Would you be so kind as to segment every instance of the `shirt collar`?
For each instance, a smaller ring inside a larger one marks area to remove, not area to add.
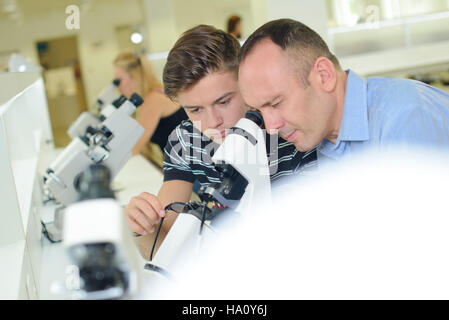
[[[341,141],[365,141],[369,139],[368,115],[367,106],[367,80],[359,76],[351,70],[347,70],[346,72],[348,76],[347,81],[344,106],[342,119],[336,144],[337,144]]]

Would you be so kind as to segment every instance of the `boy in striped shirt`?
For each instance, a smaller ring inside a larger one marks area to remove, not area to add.
[[[133,198],[125,208],[125,216],[133,231],[144,236],[138,238],[137,242],[142,255],[147,259],[154,239],[154,231],[161,218],[165,217],[162,229],[158,237],[157,250],[178,215],[173,212],[166,216],[163,208],[170,203],[177,201],[186,202],[190,199],[195,184],[206,186],[211,183],[220,181],[219,175],[213,164],[211,158],[226,136],[228,130],[234,126],[249,110],[241,97],[237,81],[239,42],[232,36],[211,26],[200,25],[185,32],[169,52],[163,74],[164,90],[166,95],[175,102],[183,107],[190,119],[181,123],[171,134],[164,151],[164,182],[157,196],[144,192]],[[270,177],[272,181],[282,176],[308,171],[316,162],[316,150],[305,153],[296,150],[295,146],[275,135],[267,135],[267,150],[270,168]]]

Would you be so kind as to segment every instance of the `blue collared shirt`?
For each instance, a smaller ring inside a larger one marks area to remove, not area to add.
[[[336,160],[358,151],[374,146],[380,147],[402,145],[426,146],[449,150],[449,94],[436,88],[418,81],[402,79],[373,77],[366,80],[348,69],[347,85],[345,96],[343,115],[337,140],[335,144],[325,138],[317,147],[319,165],[330,159]]]

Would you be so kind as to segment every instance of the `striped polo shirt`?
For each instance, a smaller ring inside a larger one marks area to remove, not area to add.
[[[193,183],[197,180],[202,186],[206,186],[212,183],[221,183],[219,172],[215,168],[212,159],[213,155],[220,145],[210,139],[195,128],[190,120],[186,120],[176,127],[170,135],[164,150],[164,160],[163,165],[164,177],[164,181],[181,180]],[[267,155],[269,163],[269,167],[271,182],[281,177],[296,174],[306,175],[316,170],[317,159],[316,148],[304,153],[297,150],[294,145],[286,141],[277,135],[270,135],[266,134]]]

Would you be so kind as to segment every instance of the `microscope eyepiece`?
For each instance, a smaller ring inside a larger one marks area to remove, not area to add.
[[[136,93],[133,93],[130,98],[129,100],[131,101],[136,108],[142,104],[143,103],[143,99]]]
[[[252,110],[246,112],[245,117],[246,118],[256,123],[259,127],[263,129],[264,127],[264,123],[262,115],[259,112]]]

